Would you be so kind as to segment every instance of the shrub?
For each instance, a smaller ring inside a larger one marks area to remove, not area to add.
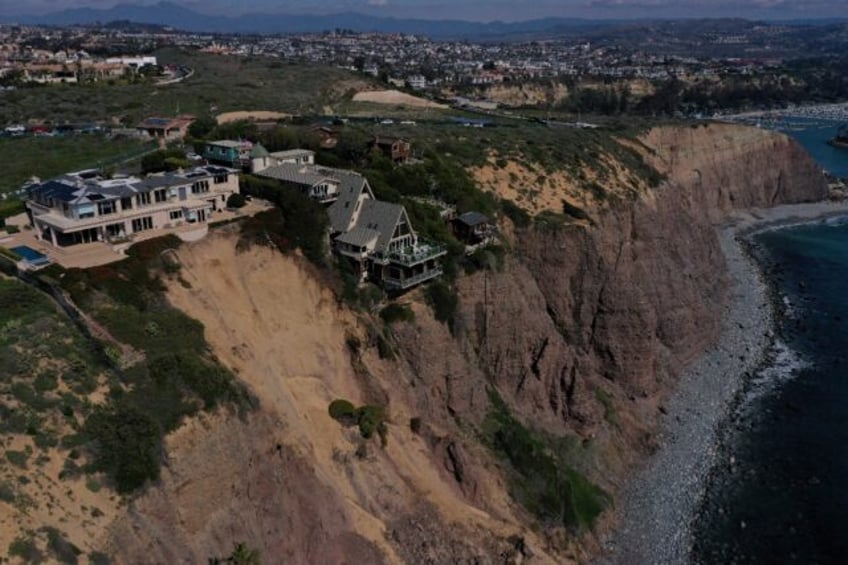
[[[242,194],[238,193],[232,193],[227,199],[226,204],[228,208],[234,208],[236,209],[244,207],[246,204],[246,199]]]
[[[509,462],[515,473],[510,482],[512,496],[544,522],[551,525],[562,525],[581,530],[592,527],[597,518],[612,502],[610,495],[589,481],[569,465],[564,459],[564,450],[556,448],[556,442],[551,437],[530,430],[513,417],[505,403],[495,390],[490,390],[491,409],[484,424],[486,441],[493,450]]]
[[[8,461],[14,465],[22,469],[26,469],[27,467],[28,454],[24,451],[6,450],[5,454]]]
[[[145,414],[131,407],[117,407],[109,409],[100,407],[85,422],[85,432],[96,443],[96,453],[92,466],[93,470],[104,472],[113,478],[117,492],[127,494],[142,486],[148,481],[156,480],[159,476],[159,456],[161,449],[161,432],[155,423]]]
[[[378,354],[380,359],[386,359],[391,360],[395,359],[395,351],[392,345],[389,340],[383,332],[380,332],[377,336],[377,344]]]
[[[501,199],[501,210],[513,223],[518,228],[523,228],[528,227],[531,223],[531,218],[529,214],[512,201],[507,199]]]
[[[13,503],[16,497],[14,489],[11,486],[4,482],[0,482],[0,502]]]
[[[8,551],[9,556],[21,558],[26,563],[36,563],[43,562],[44,556],[38,549],[35,543],[32,539],[22,537],[18,537],[9,544]]]
[[[274,202],[278,208],[254,215],[243,223],[242,238],[238,244],[243,247],[253,243],[266,244],[270,242],[282,251],[299,248],[308,259],[316,264],[323,265],[326,259],[327,237],[329,219],[323,206],[297,191],[284,187],[278,182],[249,175],[244,175],[240,178],[243,194],[256,196]]]
[[[43,371],[37,375],[33,383],[35,390],[40,393],[57,389],[58,384],[57,377],[52,371]]]
[[[374,405],[367,405],[359,408],[357,412],[359,416],[358,422],[361,436],[369,440],[380,427],[385,425],[385,411],[383,407]]]
[[[328,410],[331,417],[336,420],[341,421],[346,421],[351,420],[356,421],[357,416],[356,409],[353,404],[346,400],[342,399],[336,399],[330,403]]]
[[[427,298],[433,310],[435,318],[439,321],[447,324],[449,328],[453,331],[455,314],[458,306],[458,297],[446,283],[439,281],[430,285],[427,289]]]
[[[90,565],[111,565],[111,560],[107,554],[100,552],[93,552],[88,555]]]
[[[391,324],[397,322],[410,322],[414,320],[414,313],[408,305],[402,304],[392,303],[383,308],[380,313],[381,318],[388,324]]]
[[[366,439],[372,438],[376,432],[379,436],[383,447],[387,445],[388,427],[387,429],[385,408],[377,405],[367,405],[356,408],[349,401],[342,399],[337,399],[330,403],[328,411],[331,417],[345,425],[358,425],[361,436]]]
[[[81,553],[80,549],[66,539],[60,531],[51,527],[47,527],[43,529],[46,531],[48,540],[47,547],[52,554],[60,563],[69,564],[74,564],[78,563],[78,557]]]

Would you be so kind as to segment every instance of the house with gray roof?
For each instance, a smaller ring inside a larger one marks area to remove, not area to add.
[[[285,186],[298,191],[312,199],[324,204],[333,202],[338,198],[341,182],[339,175],[332,171],[322,170],[314,165],[290,163],[283,163],[254,172],[257,176],[277,180]]]
[[[256,172],[257,176],[277,180],[283,185],[327,205],[333,251],[359,272],[362,280],[371,280],[392,291],[402,291],[442,274],[439,258],[447,253],[445,247],[419,238],[412,226],[406,211],[402,205],[377,200],[366,178],[356,172],[308,163],[284,163]]]
[[[39,237],[57,247],[63,247],[100,241],[130,241],[135,233],[151,230],[174,228],[185,223],[206,223],[214,211],[226,209],[227,197],[239,191],[238,171],[230,168],[208,165],[189,170],[153,175],[143,178],[132,176],[105,178],[96,170],[81,171],[64,175],[29,187],[26,207],[30,222]]]
[[[338,254],[359,265],[360,270],[367,279],[380,283],[389,291],[402,291],[443,274],[439,258],[446,254],[446,249],[443,245],[425,241],[417,235],[403,206],[366,197],[352,229],[334,239],[334,248]]]

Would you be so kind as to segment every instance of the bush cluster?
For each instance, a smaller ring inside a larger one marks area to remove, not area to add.
[[[439,321],[446,324],[453,332],[454,324],[454,320],[459,301],[458,297],[455,293],[447,284],[442,281],[437,281],[427,287],[427,298],[433,310],[435,318]]]
[[[278,182],[244,174],[241,178],[241,189],[243,194],[262,198],[277,204],[275,209],[259,213],[244,221],[242,244],[247,245],[254,243],[265,244],[271,242],[283,251],[299,248],[308,259],[317,265],[323,265],[327,258],[327,251],[329,219],[324,208],[318,203],[297,191],[283,187]]]
[[[600,514],[613,503],[611,496],[585,478],[564,460],[564,450],[556,448],[556,441],[544,434],[531,431],[512,416],[506,404],[493,388],[490,393],[491,408],[484,424],[485,439],[493,451],[508,461],[515,473],[511,481],[511,494],[547,525],[568,527],[578,530],[590,529]]]
[[[376,405],[365,405],[357,408],[347,400],[337,399],[330,403],[328,410],[331,417],[346,426],[357,425],[362,437],[366,439],[371,439],[375,433],[380,437],[381,443],[384,447],[387,443],[387,416],[384,407]]]
[[[386,324],[390,324],[398,322],[411,322],[415,318],[414,313],[409,306],[405,304],[392,303],[384,307],[380,312],[380,316]]]
[[[162,295],[163,285],[159,277],[167,267],[162,253],[180,244],[169,236],[139,243],[130,249],[128,258],[121,262],[97,268],[53,273],[78,304],[85,307],[118,340],[143,352],[146,360],[123,372],[113,372],[107,401],[88,414],[73,444],[86,447],[91,453],[90,465],[85,470],[103,472],[111,479],[119,493],[127,494],[158,478],[163,437],[178,427],[183,418],[223,405],[241,410],[252,406],[253,402],[246,390],[229,372],[209,356],[202,324],[170,306]],[[61,378],[76,387],[96,385],[84,363]],[[36,382],[47,389],[54,384],[47,374]],[[75,409],[69,405],[62,408],[73,414]],[[86,378],[70,380],[70,374]],[[104,353],[102,361],[108,363],[108,358]]]

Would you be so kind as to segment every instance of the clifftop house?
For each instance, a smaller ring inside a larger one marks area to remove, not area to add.
[[[443,245],[425,241],[417,235],[403,206],[374,199],[373,192],[365,177],[355,172],[307,163],[286,162],[257,172],[258,176],[276,180],[293,190],[298,190],[309,197],[328,205],[327,210],[330,222],[330,235],[334,252],[349,263],[360,274],[361,280],[370,280],[392,291],[402,291],[441,275],[442,269],[438,259],[447,253]]]
[[[234,169],[214,166],[203,166],[188,171],[151,175],[143,179],[135,177],[104,178],[95,170],[81,171],[64,175],[29,187],[26,205],[28,216],[40,239],[62,247],[99,241],[117,241],[131,239],[133,234],[148,230],[173,228],[185,223],[206,223],[213,211],[225,209],[228,196],[239,191],[238,173]]]

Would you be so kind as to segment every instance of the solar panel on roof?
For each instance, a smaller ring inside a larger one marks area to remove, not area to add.
[[[90,193],[85,196],[87,196],[89,200],[96,201],[101,200],[105,198],[103,195],[96,193]]]

